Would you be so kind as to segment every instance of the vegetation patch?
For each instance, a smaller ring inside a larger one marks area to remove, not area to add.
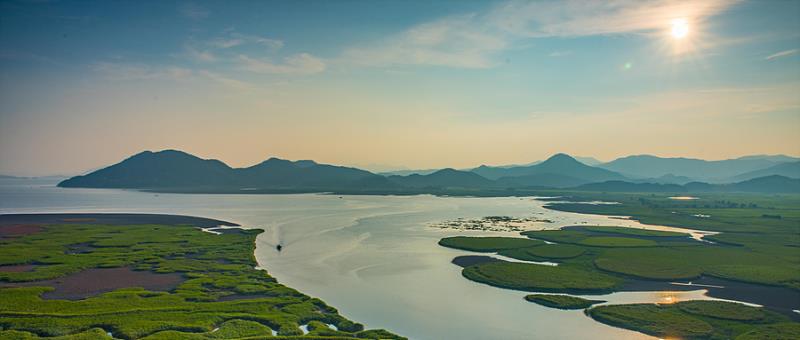
[[[0,240],[0,265],[38,264],[32,272],[0,272],[0,281],[6,281],[0,289],[0,338],[68,337],[72,339],[107,339],[110,331],[115,338],[134,339],[201,339],[258,337],[271,336],[273,330],[285,338],[304,338],[299,326],[307,324],[310,331],[308,337],[352,339],[361,338],[401,338],[383,330],[363,331],[363,326],[343,318],[333,307],[278,283],[264,271],[255,269],[257,264],[254,257],[255,238],[262,230],[248,230],[219,234],[206,233],[191,225],[136,224],[135,216],[125,215],[129,225],[79,224],[44,225],[38,233]],[[53,283],[57,280],[83,290],[102,289],[81,300],[41,299],[62,289]],[[94,249],[87,253],[69,254],[70,246],[83,243],[91,244]],[[235,300],[226,300],[225,296],[237,296]],[[330,329],[326,324],[333,324],[337,330]],[[158,288],[153,283],[169,285]],[[150,223],[154,217],[148,214]]]
[[[765,314],[762,309],[745,305],[738,303],[722,301],[717,301],[713,303],[709,303],[706,301],[687,301],[677,304],[678,308],[687,313],[723,319],[746,321],[753,321],[765,318]]]
[[[630,228],[582,226],[567,227],[561,230],[523,232],[527,236],[559,243],[585,245],[585,239],[605,233],[657,242],[655,247],[630,247],[614,246],[592,250],[590,255],[595,266],[601,270],[645,279],[662,280],[692,279],[704,275],[751,283],[781,286],[800,290],[800,227],[800,195],[716,194],[706,194],[698,200],[684,201],[670,199],[666,194],[605,193],[575,192],[562,195],[561,200],[588,201],[602,200],[618,202],[619,204],[554,203],[547,207],[557,210],[614,216],[628,216],[647,224],[664,225],[720,232],[703,238],[716,243],[700,242],[682,237],[670,237],[664,232]],[[763,214],[780,215],[780,219],[763,218]]]
[[[612,305],[595,307],[588,310],[588,314],[595,320],[614,326],[638,331],[647,334],[664,338],[669,337],[697,339],[794,339],[789,334],[796,334],[798,323],[788,323],[786,317],[761,309],[723,301],[685,301],[670,305],[644,304]],[[766,330],[772,331],[768,337],[752,337],[765,335]],[[742,312],[744,317],[736,318]]]
[[[466,267],[478,264],[502,261],[493,257],[477,255],[467,255],[461,256],[456,257],[450,262],[461,267]]]
[[[736,340],[762,340],[766,339],[771,340],[791,340],[800,339],[800,323],[779,323],[775,324],[772,324],[761,326],[746,332],[736,337]]]
[[[588,246],[607,247],[646,247],[657,246],[656,242],[650,240],[624,237],[616,237],[609,236],[605,237],[591,237],[580,240],[579,244]]]
[[[452,237],[444,238],[439,241],[439,245],[452,248],[478,252],[496,252],[501,250],[537,246],[546,244],[542,241],[523,238],[501,237],[475,237],[458,236]]]
[[[500,254],[507,256],[524,260],[551,259],[565,259],[574,258],[585,253],[585,248],[578,246],[566,244],[546,244],[541,246],[503,251]],[[527,259],[524,255],[530,255]]]
[[[684,233],[654,230],[642,229],[626,227],[606,226],[573,226],[562,228],[566,230],[577,230],[598,233],[624,235],[633,236],[656,237],[689,237],[689,235]]]
[[[601,300],[591,300],[565,295],[539,294],[532,294],[524,296],[527,301],[536,303],[548,307],[562,309],[585,309],[595,304],[605,302]]]
[[[111,339],[113,338],[108,335],[106,331],[100,328],[93,328],[88,330],[63,336],[46,337],[47,340],[82,340]],[[38,335],[26,331],[10,330],[0,330],[0,339],[28,340],[41,339]]]
[[[653,304],[631,304],[629,305],[619,305],[601,306],[589,309],[589,315],[600,322],[619,327],[639,331],[643,333],[661,337],[696,338],[709,338],[714,329],[709,323],[681,312],[671,306],[665,306]]]
[[[558,292],[567,293],[598,292],[609,291],[622,283],[621,279],[605,274],[576,267],[564,266],[549,266],[534,264],[499,261],[479,264],[467,267],[462,270],[462,275],[471,280],[499,287],[528,291]]]
[[[610,249],[599,254],[594,262],[597,267],[604,270],[647,279],[666,280],[697,278],[702,275],[709,275],[746,282],[791,286],[799,279],[800,274],[796,269],[797,263],[758,252],[747,251],[739,248],[709,245],[708,246],[672,248],[667,247],[628,249]]]

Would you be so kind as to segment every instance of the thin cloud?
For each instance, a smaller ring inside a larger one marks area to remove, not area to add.
[[[787,50],[775,53],[764,58],[766,60],[771,60],[788,56],[790,56],[798,53],[798,49],[790,49],[792,50]]]
[[[718,14],[736,4],[740,0],[715,0],[693,1],[648,0],[592,1],[570,0],[572,1],[544,1],[538,2],[512,1],[499,6],[486,15],[489,24],[515,35],[531,37],[569,37],[639,33],[645,33],[663,30],[674,18],[688,18],[694,22],[699,22]]]
[[[256,59],[243,55],[238,56],[238,60],[242,68],[249,71],[257,73],[281,74],[307,75],[322,72],[326,69],[326,64],[322,60],[307,53],[301,53],[284,58],[283,63],[277,63],[264,59]]]
[[[0,59],[18,60],[31,61],[42,63],[53,64],[59,64],[57,61],[51,58],[41,55],[27,52],[10,50],[0,51]]]
[[[208,42],[208,45],[215,48],[223,49],[227,49],[249,44],[255,44],[265,46],[271,49],[276,50],[280,49],[284,46],[284,42],[282,40],[276,39],[253,35],[250,35],[234,32],[227,35],[229,36],[215,38]]]
[[[126,80],[177,79],[185,79],[193,74],[192,70],[179,67],[157,67],[141,64],[103,62],[102,62],[98,62],[89,66],[94,71],[102,74],[106,77],[111,79]]]
[[[210,11],[194,3],[190,2],[189,3],[185,3],[179,7],[179,11],[181,15],[190,19],[195,20],[201,20],[206,18],[210,15]]]
[[[344,51],[340,59],[347,63],[378,66],[395,65],[433,65],[463,68],[490,68],[500,64],[494,59],[498,53],[518,45],[519,40],[533,38],[633,34],[651,34],[665,29],[675,17],[687,17],[697,22],[701,22],[733,6],[739,0],[672,1],[668,0],[622,0],[610,2],[573,0],[569,1],[510,1],[494,7],[485,13],[473,13],[448,17],[416,25],[401,33],[386,37],[379,42],[352,47]]]
[[[244,40],[240,39],[232,38],[217,38],[209,42],[209,46],[210,45],[217,48],[224,49],[235,47],[244,44]]]
[[[109,79],[116,80],[170,80],[175,81],[210,80],[225,87],[238,90],[250,90],[256,88],[253,84],[206,70],[194,70],[173,66],[157,67],[141,64],[128,63],[96,62],[89,67],[94,71]]]
[[[243,81],[224,76],[216,73],[204,70],[202,70],[197,72],[198,74],[214,81],[226,87],[242,90],[251,90],[256,88],[253,84]]]
[[[418,25],[393,37],[388,38],[385,42],[349,49],[344,52],[343,58],[352,63],[366,65],[416,64],[448,66],[466,68],[488,68],[496,65],[491,58],[492,54],[498,51],[506,49],[508,42],[505,38],[491,34],[488,30],[481,28],[475,15],[465,15],[442,19],[432,22]]]
[[[185,53],[191,60],[201,62],[213,62],[217,60],[217,58],[212,52],[205,50],[199,50],[191,46],[187,45],[185,48]]]
[[[572,55],[572,51],[554,51],[550,53],[547,55],[550,57],[560,57]]]

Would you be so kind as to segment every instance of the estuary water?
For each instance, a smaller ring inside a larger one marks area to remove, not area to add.
[[[501,289],[469,281],[460,275],[461,268],[449,262],[456,256],[476,254],[437,246],[439,238],[457,235],[490,235],[519,236],[518,232],[464,231],[434,228],[432,224],[460,218],[473,219],[490,216],[534,217],[552,222],[536,222],[532,229],[554,229],[567,225],[611,225],[666,230],[683,230],[679,228],[644,226],[633,220],[553,211],[542,207],[546,203],[530,198],[483,198],[416,196],[343,196],[316,194],[279,195],[231,195],[159,194],[122,190],[56,188],[54,182],[43,180],[0,180],[0,213],[107,212],[131,212],[179,214],[213,218],[237,223],[247,228],[260,228],[266,231],[257,238],[256,258],[259,264],[280,282],[322,300],[338,309],[341,314],[370,328],[384,328],[413,339],[648,339],[647,335],[603,325],[592,320],[580,311],[564,311],[541,306],[524,301],[525,292]],[[702,290],[691,291],[623,292],[591,297],[615,303],[650,302],[669,302],[692,299],[708,299]],[[278,243],[283,246],[282,251],[275,250]]]

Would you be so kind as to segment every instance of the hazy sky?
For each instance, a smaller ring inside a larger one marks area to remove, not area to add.
[[[394,168],[465,167],[485,164],[527,163],[560,152],[608,160],[633,153],[718,159],[765,153],[800,154],[800,1],[516,1],[302,1],[0,1],[0,173],[27,175],[72,174],[113,163],[141,150],[178,149],[238,166],[251,165],[272,156],[360,166],[375,169]]]

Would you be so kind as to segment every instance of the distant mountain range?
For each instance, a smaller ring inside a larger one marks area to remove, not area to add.
[[[772,176],[761,177],[740,182],[727,184],[711,184],[700,182],[692,182],[684,185],[672,184],[646,183],[637,183],[621,181],[610,181],[599,183],[594,183],[578,186],[572,189],[583,191],[620,192],[669,192],[673,193],[696,192],[749,192],[772,193],[796,193],[800,192],[800,179],[790,178],[773,174]]]
[[[590,166],[580,162],[570,156],[559,153],[542,162],[535,165],[511,167],[510,168],[481,166],[470,171],[489,179],[496,180],[502,185],[510,187],[569,187],[587,183],[614,180],[622,180],[626,178],[622,175],[608,170]]]
[[[426,175],[414,174],[406,176],[398,176],[396,175],[388,177],[389,181],[396,184],[401,187],[420,188],[485,188],[494,186],[494,182],[475,173],[447,168]]]
[[[175,149],[156,152],[144,151],[114,165],[80,176],[72,177],[58,184],[62,187],[120,188],[162,191],[224,192],[333,192],[438,193],[449,190],[488,191],[498,192],[503,191],[563,188],[592,191],[681,192],[714,191],[760,192],[800,192],[800,160],[786,156],[755,156],[723,161],[709,161],[681,158],[661,158],[653,156],[630,156],[592,167],[566,154],[557,154],[544,161],[523,165],[498,167],[482,166],[468,170],[444,169],[407,175],[380,175],[356,168],[322,164],[309,160],[292,161],[274,158],[246,168],[233,168],[218,160],[203,159]],[[702,181],[697,178],[716,179]],[[727,178],[729,182],[719,182]]]
[[[800,161],[795,161],[793,162],[781,163],[768,168],[747,172],[730,178],[731,182],[745,181],[746,180],[762,177],[776,175],[792,178],[800,178]]]
[[[685,177],[700,181],[706,181],[716,183],[724,183],[734,181],[736,177],[745,173],[766,169],[787,162],[796,162],[800,159],[786,156],[750,156],[727,160],[713,161],[685,158],[664,158],[648,155],[638,155],[620,158],[610,162],[598,165],[598,167],[614,171],[632,178],[654,178],[668,175]],[[767,172],[763,175],[779,174]]]
[[[315,190],[334,189],[374,182],[388,184],[386,178],[360,169],[320,164],[313,161],[291,161],[273,158],[248,168],[232,168],[218,160],[205,160],[181,151],[166,150],[158,152],[146,151],[133,156],[117,164],[98,170],[86,175],[70,178],[58,184],[63,187],[122,188],[147,189],[195,188],[199,190],[205,189],[236,188],[243,190],[262,188],[281,190]]]

